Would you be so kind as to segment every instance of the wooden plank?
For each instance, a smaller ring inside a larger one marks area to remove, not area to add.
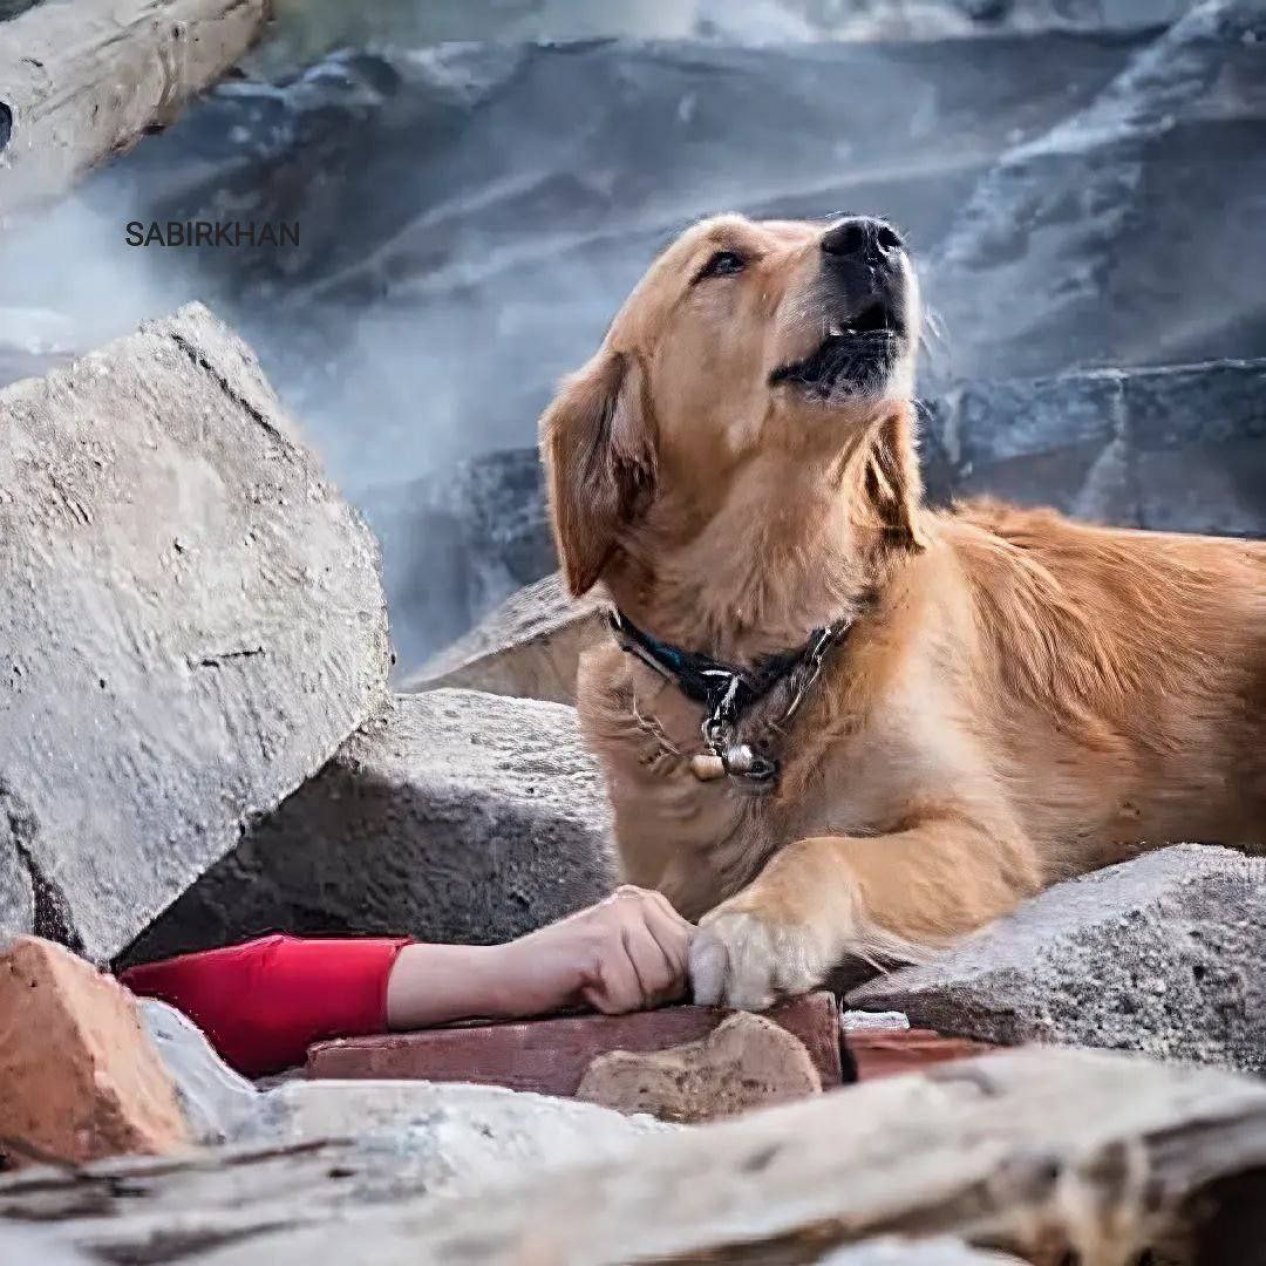
[[[0,219],[63,194],[85,171],[136,142],[143,134],[171,123],[188,101],[217,81],[257,40],[270,14],[271,0],[50,0],[0,26]]]

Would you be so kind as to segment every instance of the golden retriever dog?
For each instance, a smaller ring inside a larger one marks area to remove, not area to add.
[[[605,771],[626,879],[661,891],[699,928],[690,951],[695,999],[755,1010],[818,984],[841,962],[918,960],[1053,883],[1167,842],[1196,840],[1252,848],[1266,840],[1266,547],[1258,543],[1095,527],[1051,513],[986,502],[933,511],[922,502],[912,394],[921,320],[917,273],[897,231],[881,221],[759,222],[728,216],[697,224],[665,251],[627,300],[594,358],[566,382],[540,422],[556,540],[568,586],[578,596],[600,582],[613,603],[613,638],[584,657],[577,688],[581,724]]]

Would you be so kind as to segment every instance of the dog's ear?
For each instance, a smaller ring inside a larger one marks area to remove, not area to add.
[[[865,468],[865,489],[884,527],[896,543],[917,551],[926,547],[927,540],[921,524],[923,490],[915,443],[915,421],[912,407],[906,406],[885,415],[874,430]]]
[[[656,476],[655,449],[643,396],[642,373],[633,358],[606,350],[565,382],[540,421],[541,451],[547,474],[554,536],[570,593],[578,597],[595,585],[618,542],[621,531],[638,517],[652,495]]]

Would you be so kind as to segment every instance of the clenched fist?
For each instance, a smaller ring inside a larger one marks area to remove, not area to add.
[[[500,948],[506,1004],[525,1016],[584,1004],[606,1014],[618,1014],[656,1006],[682,998],[688,987],[689,946],[695,928],[678,914],[662,894],[625,885],[603,901]]]

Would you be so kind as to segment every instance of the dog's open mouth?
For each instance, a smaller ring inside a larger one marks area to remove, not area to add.
[[[770,375],[770,386],[788,384],[804,388],[825,398],[843,389],[865,390],[884,378],[896,360],[904,337],[904,323],[892,305],[878,298],[852,317],[828,323],[826,336],[813,353],[804,359],[781,366]]]
[[[855,317],[848,321],[834,323],[828,327],[828,340],[857,338],[866,335],[879,335],[897,337],[902,333],[902,324],[899,317],[887,302],[876,300]]]

